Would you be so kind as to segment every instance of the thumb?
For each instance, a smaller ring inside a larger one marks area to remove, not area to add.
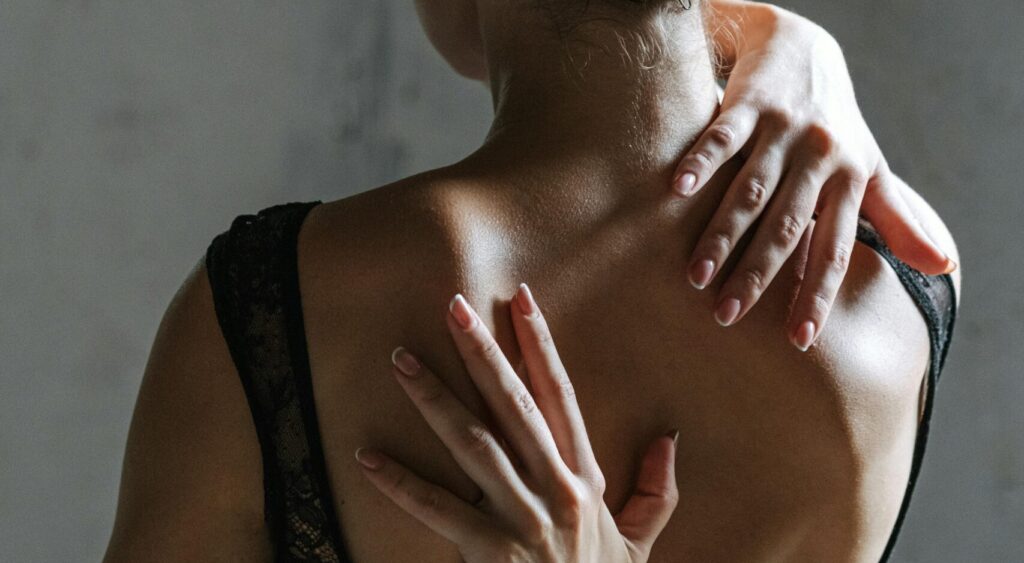
[[[926,233],[900,193],[901,180],[889,171],[873,177],[869,183],[862,203],[861,212],[876,229],[895,256],[910,266],[928,275],[934,275],[952,272],[957,266],[936,244]]]
[[[627,502],[615,519],[620,533],[638,551],[636,560],[642,561],[646,559],[654,542],[669,520],[678,502],[678,493],[675,476],[676,443],[679,431],[674,431],[668,435],[660,437],[651,444],[643,458],[634,493]]]

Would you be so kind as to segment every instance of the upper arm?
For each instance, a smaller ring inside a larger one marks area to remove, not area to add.
[[[255,429],[244,392],[217,321],[205,266],[201,263],[195,267],[167,308],[152,348],[133,415],[124,462],[115,525],[105,561],[246,561],[269,560],[271,553],[263,517],[262,463]]]

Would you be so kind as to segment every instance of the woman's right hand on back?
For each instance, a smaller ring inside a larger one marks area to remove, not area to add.
[[[592,451],[572,387],[543,318],[526,285],[520,287],[511,305],[514,329],[529,376],[532,393],[519,378],[486,327],[460,294],[451,303],[447,324],[469,372],[497,421],[500,439],[456,398],[439,378],[401,347],[392,356],[395,377],[465,472],[477,483],[484,495],[471,505],[447,490],[426,481],[396,461],[378,451],[362,448],[355,454],[369,480],[393,502],[434,531],[455,543],[466,562],[522,561],[567,562],[646,562],[653,544],[674,511],[678,497],[674,474],[675,436],[663,436],[653,441],[642,461],[635,492],[620,513],[613,517],[603,499],[605,480]]]

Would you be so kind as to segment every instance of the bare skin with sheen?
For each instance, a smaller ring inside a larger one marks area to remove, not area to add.
[[[807,258],[806,234],[758,302],[734,327],[721,328],[712,315],[723,275],[699,292],[686,280],[687,261],[742,163],[731,160],[692,197],[680,199],[668,190],[682,147],[695,140],[714,115],[717,103],[699,13],[675,14],[662,23],[678,36],[690,38],[667,49],[656,67],[641,71],[618,56],[614,37],[595,32],[594,41],[608,41],[609,54],[591,57],[585,78],[602,87],[579,90],[563,72],[557,46],[536,33],[537,13],[511,12],[482,1],[488,66],[495,89],[496,124],[483,147],[459,163],[313,209],[302,229],[299,244],[300,285],[316,402],[328,471],[347,549],[358,562],[448,562],[459,560],[456,548],[402,511],[366,481],[351,453],[364,445],[384,451],[467,501],[480,494],[392,377],[390,354],[398,344],[417,354],[478,417],[487,415],[445,327],[446,306],[454,293],[465,294],[514,366],[521,360],[507,308],[521,281],[537,296],[572,381],[597,461],[606,478],[605,502],[614,514],[630,496],[641,454],[666,429],[679,428],[677,461],[678,507],[654,546],[650,561],[877,561],[896,519],[910,467],[929,346],[924,320],[892,270],[872,249],[857,243],[828,321],[807,353],[795,349],[784,330]],[[152,560],[155,552],[173,560],[269,560],[270,552],[263,519],[260,452],[238,378],[217,325],[205,271],[200,265],[186,282],[164,319],[143,384],[129,446],[119,516],[108,560]],[[927,204],[905,186],[907,202],[929,236],[946,249],[956,248],[948,232]]]

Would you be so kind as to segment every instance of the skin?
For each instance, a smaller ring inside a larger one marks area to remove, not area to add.
[[[796,246],[812,218],[816,219],[804,278],[786,329],[793,344],[804,351],[812,344],[826,322],[839,287],[847,271],[859,213],[874,225],[898,258],[926,274],[950,273],[958,266],[927,234],[902,196],[902,181],[893,174],[859,111],[841,49],[829,34],[803,17],[763,4],[730,0],[713,1],[707,28],[718,40],[728,80],[719,114],[679,163],[673,178],[673,189],[684,198],[696,193],[723,163],[740,153],[746,161],[694,250],[687,269],[690,282],[700,290],[718,273],[740,237],[749,232],[754,237],[733,270],[721,273],[728,278],[718,295],[715,317],[724,327],[736,322],[753,307]],[[728,36],[737,27],[731,22],[743,22],[738,40]]]
[[[467,503],[482,492],[451,455],[394,378],[389,358],[398,344],[417,354],[476,418],[491,416],[448,331],[446,305],[454,293],[465,294],[513,367],[523,359],[510,318],[509,300],[522,280],[537,294],[573,384],[594,455],[606,481],[604,503],[613,515],[625,506],[637,483],[635,461],[666,429],[680,429],[676,468],[679,504],[650,554],[650,561],[877,561],[898,512],[910,463],[929,348],[924,321],[890,267],[871,249],[856,243],[828,321],[806,354],[792,347],[783,331],[797,297],[813,232],[804,234],[754,308],[727,330],[711,316],[721,277],[697,292],[684,280],[689,256],[743,164],[730,160],[692,197],[680,199],[669,190],[681,147],[695,140],[716,115],[717,103],[699,12],[658,14],[629,25],[660,24],[676,41],[644,72],[618,55],[618,37],[600,25],[584,29],[592,55],[583,78],[566,77],[556,38],[545,36],[542,16],[497,2],[470,3],[479,24],[481,52],[495,93],[496,122],[484,146],[460,163],[313,209],[299,240],[300,283],[315,395],[328,470],[346,545],[356,561],[457,561],[459,548],[424,526],[372,486],[351,453],[364,446],[381,450]],[[107,561],[266,560],[271,556],[263,520],[259,449],[240,384],[215,319],[206,273],[200,264],[188,278],[166,313],[152,351],[130,432],[117,518]],[[931,208],[904,184],[900,193],[924,230],[958,261],[951,236]]]
[[[671,181],[673,191],[684,199],[699,191],[723,164],[740,153],[747,160],[693,251],[686,271],[692,286],[703,290],[716,274],[728,277],[716,300],[715,317],[725,327],[739,321],[756,303],[815,218],[818,229],[812,240],[803,282],[786,329],[792,344],[804,351],[812,344],[827,321],[839,287],[847,271],[859,213],[871,221],[897,257],[924,274],[952,273],[958,266],[943,247],[930,238],[903,197],[903,183],[889,167],[859,110],[840,46],[829,34],[811,21],[771,5],[740,0],[713,0],[697,5],[704,11],[706,32],[713,42],[721,77],[728,79],[718,114],[679,162]],[[487,81],[489,74],[474,1],[416,3],[429,38],[454,68],[468,78]],[[741,236],[757,231],[753,241],[731,273],[722,268]]]
[[[572,386],[540,309],[526,284],[521,284],[510,304],[512,325],[528,378],[522,381],[466,298],[457,294],[449,304],[448,328],[475,385],[484,398],[495,422],[489,426],[471,413],[449,388],[411,353],[400,346],[391,353],[395,377],[460,466],[482,490],[479,499],[471,503],[422,478],[389,457],[373,449],[360,448],[355,455],[369,481],[397,505],[438,534],[457,545],[459,554],[466,563],[505,561],[568,563],[590,561],[646,563],[653,543],[673,513],[679,498],[674,475],[677,430],[652,442],[641,462],[636,488],[620,512],[613,517],[603,499],[606,482],[592,450]]]

